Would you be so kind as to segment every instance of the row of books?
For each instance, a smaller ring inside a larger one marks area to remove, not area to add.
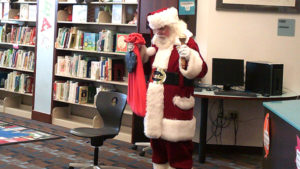
[[[53,87],[53,99],[56,100],[69,102],[73,103],[84,104],[90,104],[95,105],[96,97],[98,92],[103,91],[115,91],[114,87],[110,85],[101,85],[98,87],[88,85],[73,81],[55,81]]]
[[[9,19],[14,19],[27,20],[34,21],[36,20],[37,12],[37,5],[27,4],[20,4],[20,7],[18,8],[12,8],[10,4],[11,3],[0,3],[0,19],[8,20]]]
[[[4,67],[8,67],[20,69],[27,70],[34,70],[34,56],[35,56],[33,51],[20,50],[14,49],[7,49],[9,50],[1,51],[0,52],[0,66]]]
[[[85,57],[81,55],[75,54],[72,56],[58,56],[57,60],[56,71],[56,75],[69,76],[83,78],[89,78],[95,80],[105,80],[112,81],[110,80],[119,81],[123,81],[123,78],[125,69],[124,65],[124,61],[119,59],[117,60],[109,58],[104,57],[100,57],[100,60],[94,59],[95,58]]]
[[[63,82],[65,81],[55,81],[54,83],[53,96],[55,100],[67,101],[69,102],[81,104],[88,104],[86,103],[94,104],[94,98],[96,94],[96,87],[92,86],[83,85],[78,82],[69,81]]]
[[[24,93],[32,93],[33,91],[34,82],[34,78],[31,76],[30,75],[21,73],[17,71],[14,71],[7,74],[7,77],[5,81],[4,88],[10,91]],[[2,72],[2,79],[5,78],[5,74],[6,73]]]
[[[12,43],[28,45],[35,45],[36,35],[36,27],[19,26],[15,25],[10,25],[5,24],[4,26],[0,26],[0,42]]]
[[[98,33],[86,32],[83,31],[78,29],[78,27],[74,27],[68,28],[64,27],[58,29],[58,36],[56,40],[56,47],[61,48],[77,49],[82,50],[95,51],[99,51],[112,52],[113,50],[113,40],[114,31],[105,29]]]

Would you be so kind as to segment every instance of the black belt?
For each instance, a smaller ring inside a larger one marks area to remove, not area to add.
[[[178,86],[179,84],[179,74],[174,72],[165,72],[165,71],[161,69],[158,69],[154,71],[152,77],[153,83],[162,84],[174,85]],[[194,80],[191,80],[184,77],[183,82],[184,86],[193,86],[194,84]]]

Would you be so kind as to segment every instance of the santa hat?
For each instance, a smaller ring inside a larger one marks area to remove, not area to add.
[[[172,7],[168,8],[164,8],[153,12],[148,15],[147,19],[149,23],[149,27],[152,29],[157,29],[167,25],[173,24],[178,22],[179,21],[178,12],[176,8]]]

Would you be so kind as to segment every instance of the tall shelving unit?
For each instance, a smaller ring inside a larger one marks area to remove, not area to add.
[[[0,111],[6,113],[15,115],[31,119],[34,85],[34,71],[36,44],[36,29],[35,31],[36,23],[36,8],[37,2],[35,1],[14,2],[4,1],[0,1],[2,12],[0,16],[1,22],[0,27],[1,25],[0,54],[0,72],[1,84],[0,91],[1,95],[0,102]],[[35,16],[29,18],[29,12]],[[21,8],[27,7],[27,11]],[[26,16],[24,17],[24,10]],[[29,5],[31,10],[29,11]],[[6,76],[5,74],[11,74]],[[19,12],[22,10],[23,13]]]
[[[90,85],[96,87],[110,88],[120,92],[127,93],[127,80],[126,76],[123,81],[100,79],[96,79],[89,77],[82,77],[75,75],[59,73],[60,68],[58,68],[59,64],[58,57],[71,56],[79,55],[87,60],[91,59],[100,60],[100,58],[110,58],[112,61],[117,60],[123,60],[126,53],[119,53],[114,51],[92,50],[84,50],[76,48],[70,48],[62,47],[56,44],[56,56],[54,60],[54,66],[55,73],[54,78],[53,101],[52,122],[54,125],[58,125],[69,128],[78,127],[101,127],[99,125],[102,119],[98,115],[95,104],[89,103],[80,104],[79,102],[70,101],[70,99],[56,97],[57,83],[70,81],[70,83],[78,82],[79,84]],[[57,21],[57,38],[59,35],[59,28],[67,28],[76,27],[76,30],[80,30],[87,32],[99,33],[102,29],[107,29],[111,30],[115,33],[129,33],[137,31],[137,26],[136,24],[120,23],[116,24],[112,23],[96,23],[95,18],[88,18],[87,22],[62,21],[60,20]],[[117,139],[129,142],[131,141],[131,119],[132,113],[129,107],[127,106],[124,113],[120,134],[115,138]],[[138,3],[114,2],[93,2],[89,4],[83,3],[79,5],[87,5],[88,11],[88,16],[91,16],[90,12],[93,13],[98,6],[104,6],[121,5],[124,11],[127,6],[136,10]],[[58,2],[58,11],[66,9],[78,4],[71,2]],[[124,75],[127,76],[126,69]]]

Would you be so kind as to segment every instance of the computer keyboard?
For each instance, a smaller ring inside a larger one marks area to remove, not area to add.
[[[214,91],[215,96],[216,95],[221,95],[234,96],[238,96],[253,97],[257,97],[257,94],[256,93],[252,93],[241,91]]]

